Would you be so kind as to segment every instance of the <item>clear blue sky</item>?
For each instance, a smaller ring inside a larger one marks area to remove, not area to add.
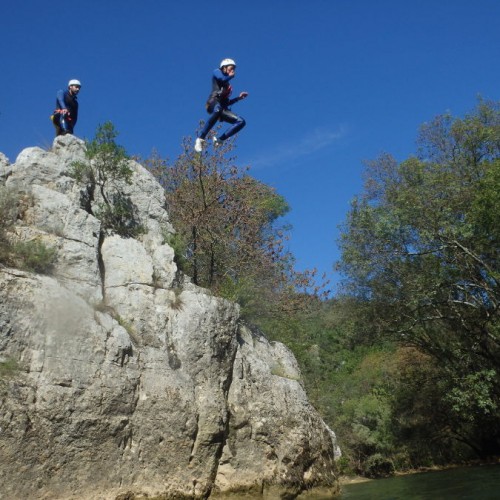
[[[248,123],[236,141],[238,163],[251,166],[251,174],[276,188],[293,207],[287,219],[293,226],[290,248],[297,258],[299,268],[316,267],[333,277],[333,263],[338,257],[338,225],[344,221],[351,199],[362,190],[363,161],[376,158],[381,152],[389,152],[401,160],[413,153],[419,125],[446,111],[458,117],[474,108],[478,96],[499,101],[500,67],[500,0],[272,0],[230,1],[90,0],[70,2],[24,0],[4,2],[1,16],[0,149],[12,162],[24,147],[52,145],[53,131],[49,118],[58,88],[65,88],[69,78],[81,79],[80,115],[75,134],[85,139],[93,136],[97,125],[111,119],[120,134],[118,141],[129,153],[147,157],[153,148],[172,160],[180,153],[182,136],[193,135],[199,120],[207,116],[203,106],[209,91],[211,73],[223,57],[235,58],[239,67],[233,83],[234,91],[248,90],[249,98],[233,107]]]

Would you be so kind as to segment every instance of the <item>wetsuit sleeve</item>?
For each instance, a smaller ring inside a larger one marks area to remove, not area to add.
[[[213,74],[216,79],[222,82],[227,82],[231,80],[234,76],[235,75],[229,76],[231,75],[225,75],[220,69],[216,69]]]
[[[64,91],[63,90],[59,90],[57,93],[56,99],[57,103],[59,109],[67,109],[67,107],[65,103],[64,95]]]

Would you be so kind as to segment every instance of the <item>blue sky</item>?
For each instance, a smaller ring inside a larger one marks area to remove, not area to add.
[[[318,267],[336,281],[332,266],[338,258],[338,225],[343,222],[353,197],[362,191],[363,162],[388,151],[401,160],[416,152],[415,141],[420,124],[448,111],[458,117],[474,108],[478,96],[499,101],[500,65],[500,2],[496,0],[273,0],[232,1],[88,0],[81,2],[54,2],[26,0],[4,3],[1,16],[0,149],[13,162],[21,150],[31,146],[50,147],[54,133],[49,119],[57,90],[65,87],[69,78],[81,79],[80,115],[75,134],[85,139],[93,136],[97,125],[111,119],[120,134],[118,141],[129,153],[147,157],[153,148],[172,160],[180,153],[182,137],[193,134],[200,119],[206,119],[204,104],[209,91],[211,73],[222,58],[232,57],[239,65],[233,84],[235,92],[247,90],[250,97],[233,108],[246,119],[247,125],[236,140],[238,164],[251,166],[251,174],[276,188],[292,207],[287,219],[293,228],[290,246],[300,268]]]

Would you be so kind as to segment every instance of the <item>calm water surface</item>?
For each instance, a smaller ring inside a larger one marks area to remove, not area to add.
[[[341,500],[488,500],[500,500],[500,465],[486,465],[476,467],[460,468],[443,471],[415,474],[343,486]]]

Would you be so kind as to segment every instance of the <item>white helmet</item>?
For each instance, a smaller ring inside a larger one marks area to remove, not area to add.
[[[68,86],[68,87],[74,85],[82,87],[81,86],[81,84],[79,80],[73,79],[69,81]]]
[[[223,59],[220,64],[220,69],[221,69],[226,66],[232,65],[236,67],[236,64],[234,60],[227,58],[225,59]]]

